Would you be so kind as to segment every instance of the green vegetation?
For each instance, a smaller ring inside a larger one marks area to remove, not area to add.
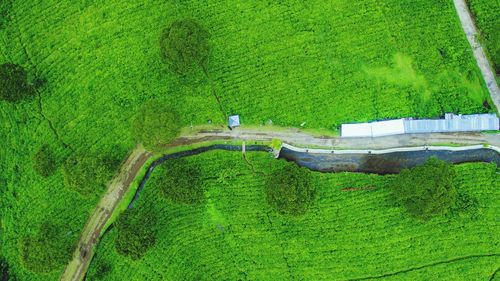
[[[415,168],[403,170],[393,182],[393,188],[395,196],[408,211],[414,216],[421,219],[428,219],[433,216],[448,212],[450,207],[455,203],[456,197],[456,190],[454,184],[454,180],[455,174],[452,166],[443,161],[436,158],[431,158],[423,165]]]
[[[115,172],[120,164],[120,160],[105,157],[86,154],[74,154],[68,158],[63,165],[63,175],[65,184],[70,189],[76,191],[82,195],[87,196],[91,194],[100,194],[105,189],[105,185]]]
[[[195,163],[190,164],[185,159],[174,159],[168,161],[159,168],[161,174],[157,182],[162,195],[166,198],[168,198],[174,202],[179,203],[191,204],[198,203],[203,199],[203,188],[200,177],[200,167]]]
[[[456,175],[453,180],[458,194],[464,194],[476,201],[477,210],[475,218],[465,215],[466,210],[455,210],[425,221],[415,219],[393,199],[392,181],[397,177],[350,173],[324,173],[310,172],[311,184],[316,188],[316,200],[302,216],[282,216],[268,203],[266,198],[268,174],[284,169],[290,163],[275,160],[267,153],[246,153],[251,168],[238,152],[214,151],[185,158],[187,165],[199,165],[205,199],[198,205],[178,204],[162,198],[158,183],[164,171],[155,169],[134,208],[148,210],[143,214],[156,216],[156,242],[140,260],[124,258],[113,250],[120,231],[114,227],[104,236],[97,250],[97,255],[89,271],[89,276],[93,276],[100,267],[107,264],[113,269],[102,280],[143,280],[147,279],[180,280],[344,280],[395,273],[389,280],[487,280],[496,269],[500,260],[498,255],[487,255],[500,252],[500,238],[497,234],[498,200],[500,193],[500,177],[494,164],[464,164],[451,167]]]
[[[62,231],[64,228],[60,225],[55,225],[49,222],[45,222],[41,227],[37,234],[34,236],[25,237],[20,244],[21,258],[24,264],[30,271],[44,273],[49,272],[65,264],[70,258],[73,250],[72,237]]]
[[[164,29],[161,38],[160,42],[162,58],[171,68],[175,72],[181,74],[185,74],[191,71],[195,66],[199,67],[206,72],[208,71],[208,59],[210,52],[209,40],[210,34],[207,30],[194,20],[191,19],[175,20],[171,25]]]
[[[50,147],[46,144],[44,144],[33,157],[33,167],[36,172],[43,177],[47,177],[53,174],[57,168],[56,164],[56,160]]]
[[[0,65],[0,99],[10,102],[17,102],[30,96],[35,92],[32,88],[28,83],[26,71],[21,66],[11,63],[5,63]]]
[[[116,226],[118,233],[115,243],[115,247],[118,253],[122,255],[127,256],[134,260],[139,259],[145,255],[148,249],[154,246],[156,242],[155,236],[156,230],[156,217],[154,213],[143,209],[129,209],[122,214],[118,220]],[[98,271],[102,271],[102,267],[101,269]]]
[[[6,259],[0,257],[0,281],[12,281],[17,279],[14,276],[10,275],[10,271],[8,263],[4,260]]]
[[[500,3],[496,0],[466,0],[471,11],[474,14],[476,23],[481,35],[480,39],[486,50],[497,76],[500,76],[500,17],[498,16],[500,13]]]
[[[143,144],[145,148],[151,151],[156,151],[161,150],[161,148],[172,140],[180,133],[181,125],[178,114],[176,112],[172,107],[167,104],[157,101],[150,101],[144,105],[134,121],[133,128],[133,133],[139,143]]]
[[[269,175],[266,184],[266,196],[268,203],[280,213],[287,215],[300,215],[305,213],[309,205],[311,205],[314,200],[315,191],[311,181],[310,172],[306,169],[300,167],[293,163],[291,163],[280,169],[275,171]]]

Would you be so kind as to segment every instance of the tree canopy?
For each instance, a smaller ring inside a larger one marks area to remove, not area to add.
[[[454,178],[455,174],[452,166],[443,161],[436,158],[431,158],[423,165],[410,169],[406,169],[401,172],[393,182],[393,190],[396,197],[401,204],[407,209],[409,213],[418,218],[423,219],[428,219],[436,215],[442,214],[447,212],[456,200],[456,190],[454,184]]]
[[[161,150],[162,146],[167,144],[180,134],[181,125],[180,118],[176,112],[169,106],[161,102],[155,101],[151,101],[146,103],[145,103],[135,118],[133,126],[133,133],[137,141],[143,144],[145,148],[151,151],[156,151]]]
[[[189,162],[184,159],[174,159],[172,160],[168,160],[163,166],[164,168],[160,174],[158,182],[160,191],[163,196],[170,199],[174,202],[179,203],[192,204],[200,202],[203,198],[203,187],[200,174],[200,167],[198,163],[194,162]]]
[[[68,237],[61,228],[53,224],[46,222],[41,227],[35,236],[24,237],[21,242],[20,245],[21,258],[25,267],[33,272],[40,273],[50,272],[63,265],[70,259],[73,249],[72,237]]]
[[[105,184],[110,180],[113,174],[117,169],[120,163],[120,159],[111,158],[103,156],[97,156],[86,154],[74,154],[68,158],[63,165],[62,169],[65,185],[69,188],[76,191],[82,195],[98,194],[105,188]]]
[[[115,241],[115,247],[118,253],[122,255],[127,256],[134,260],[142,258],[150,248],[154,246],[156,242],[156,225],[157,219],[155,213],[149,210],[141,209],[128,209],[121,215],[116,224],[118,235]]]
[[[266,183],[267,199],[268,203],[281,214],[290,215],[299,215],[304,214],[309,206],[314,201],[315,195],[315,190],[312,181],[311,173],[306,169],[300,167],[293,163],[287,163],[284,167],[273,172],[269,175]]]
[[[163,30],[160,41],[161,54],[164,62],[168,64],[173,71],[179,74],[185,74],[191,71],[195,66],[199,66],[206,72],[210,50],[209,40],[210,38],[210,34],[207,30],[194,20],[190,19],[184,19],[175,21],[169,26]]]
[[[33,166],[36,172],[40,175],[44,177],[47,177],[53,174],[57,168],[56,163],[55,157],[52,152],[52,151],[47,144],[46,144],[41,147],[33,157],[32,162],[33,160]]]
[[[28,82],[27,73],[24,68],[18,65],[11,63],[5,63],[0,65],[0,99],[10,102],[17,102],[26,98],[34,94],[34,89],[30,86]]]

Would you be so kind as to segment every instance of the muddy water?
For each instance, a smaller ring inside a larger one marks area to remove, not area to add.
[[[500,166],[500,154],[494,150],[488,149],[475,149],[463,151],[433,150],[429,150],[405,152],[397,152],[382,154],[362,154],[358,153],[346,154],[315,154],[303,152],[297,152],[286,148],[282,148],[279,158],[295,162],[299,165],[306,167],[312,170],[324,172],[344,172],[342,171],[385,174],[399,173],[402,169],[414,167],[422,164],[431,157],[436,157],[447,162],[455,164],[469,162],[494,162]]]

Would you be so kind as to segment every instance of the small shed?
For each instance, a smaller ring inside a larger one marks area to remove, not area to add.
[[[228,125],[231,129],[232,128],[240,126],[240,116],[238,115],[232,115],[230,116],[229,117],[228,121]]]

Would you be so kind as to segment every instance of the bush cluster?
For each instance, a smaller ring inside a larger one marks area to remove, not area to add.
[[[184,159],[174,159],[166,162],[157,182],[162,195],[176,203],[194,204],[202,201],[203,197],[203,187],[200,174],[200,165],[194,162],[190,163]]]
[[[284,167],[271,173],[268,177],[266,184],[267,198],[268,203],[276,210],[280,213],[286,215],[299,215],[304,214],[309,206],[314,201],[315,195],[315,189],[312,183],[312,177],[310,171],[295,164],[291,163],[287,163]]]
[[[179,74],[185,74],[191,71],[195,66],[199,66],[205,71],[207,71],[208,58],[210,51],[209,41],[210,37],[208,30],[207,30],[195,21],[191,19],[183,19],[175,21],[169,26],[163,30],[160,41],[161,54],[164,62],[168,64],[173,71]]]
[[[30,271],[38,273],[43,273],[50,272],[65,264],[71,257],[73,247],[71,238],[66,235],[59,226],[46,222],[41,227],[37,234],[38,235],[25,237],[21,241],[20,246],[21,258],[24,266]]]
[[[404,169],[393,182],[392,186],[395,196],[402,206],[406,208],[411,215],[420,219],[428,219],[434,216],[446,213],[455,202],[456,198],[456,190],[454,184],[454,178],[455,174],[452,165],[436,158],[430,158],[424,165],[409,169]]]
[[[41,147],[33,157],[32,162],[33,160],[33,167],[36,172],[43,177],[47,177],[53,174],[57,168],[56,163],[55,157],[51,150],[47,144],[46,144]]]
[[[34,89],[29,85],[28,80],[27,73],[24,68],[18,65],[11,63],[0,64],[0,99],[10,102],[17,102],[27,98],[34,94]]]
[[[157,219],[154,213],[143,209],[128,209],[121,215],[116,224],[118,235],[115,241],[115,248],[119,254],[130,257],[131,259],[136,260],[142,258],[150,248],[154,246],[156,242],[156,227]]]

